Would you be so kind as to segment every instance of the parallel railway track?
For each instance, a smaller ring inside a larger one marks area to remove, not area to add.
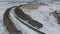
[[[21,9],[19,9],[19,6],[18,7],[15,6],[16,7],[14,11],[15,11],[16,14],[18,17],[15,16],[19,21],[31,29],[39,33],[39,34],[46,34],[45,33],[38,30],[39,28],[42,28],[43,25],[41,23],[39,23],[37,21],[34,21],[30,16],[27,15],[26,14],[24,15],[24,13],[22,13],[22,11],[20,11],[21,12],[20,17],[19,17],[19,15],[17,15],[18,12],[19,12],[19,10],[21,10]],[[12,8],[14,8],[14,7],[8,8],[4,14],[3,19],[5,25],[10,34],[24,34],[14,26],[14,23],[10,20],[10,18],[9,18],[9,14]],[[28,20],[29,23],[35,27],[36,26],[38,29],[36,29],[28,25],[28,24],[24,23],[24,21],[22,21],[22,20]],[[34,25],[34,23],[31,23],[31,22],[35,22],[36,24]],[[21,18],[22,20],[18,19]],[[27,16],[28,18],[26,18]],[[23,17],[25,17],[23,18]],[[18,10],[18,11],[17,11]],[[24,15],[24,16],[23,15]],[[19,17],[19,18],[18,18]],[[25,18],[26,18],[26,19]],[[31,20],[32,20],[32,21]],[[30,22],[31,21],[31,22]],[[37,22],[37,23],[36,22]],[[36,25],[37,24],[37,25]]]

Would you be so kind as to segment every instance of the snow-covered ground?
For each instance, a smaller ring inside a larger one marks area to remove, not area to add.
[[[60,34],[60,25],[58,25],[55,17],[49,13],[55,11],[55,10],[60,10],[60,5],[59,4],[50,4],[49,2],[48,6],[41,6],[38,9],[32,10],[29,14],[29,15],[31,15],[32,18],[35,20],[37,20],[39,22],[43,24],[43,28],[39,29],[41,31],[47,34]],[[3,3],[2,4],[0,3],[0,34],[8,34],[8,33],[3,23],[3,15],[7,8],[12,7],[12,6],[19,5],[20,3],[14,3],[14,4]],[[16,22],[18,22],[19,25],[18,25],[19,27],[23,27],[21,28],[23,31],[27,32],[27,34],[31,33],[30,34],[33,34],[33,31],[32,30],[30,30],[31,32],[29,32],[29,28],[24,25],[23,26],[21,26],[22,25],[22,23],[19,23],[19,21],[17,21],[16,19],[12,19],[15,20]],[[37,33],[34,33],[34,34],[37,34]],[[23,28],[25,28],[23,29]],[[24,29],[26,29],[24,30]],[[26,31],[26,30],[28,30]],[[17,24],[17,23],[16,23]],[[26,28],[25,27],[26,27]],[[18,29],[19,29],[19,28]]]
[[[41,6],[37,9],[30,11],[32,10],[28,11],[25,9],[26,10],[23,9],[25,12],[30,15],[33,19],[38,21],[39,22],[43,24],[43,28],[39,29],[41,31],[46,33],[47,34],[59,34],[60,32],[60,25],[57,24],[57,21],[55,17],[51,14],[50,13],[54,12],[56,10],[60,10],[60,5],[58,4],[53,4],[49,3],[48,6]],[[27,11],[28,12],[26,12],[26,11]],[[31,13],[28,13],[29,12]]]
[[[38,21],[43,24],[43,28],[39,29],[41,31],[45,32],[47,34],[59,34],[60,32],[60,25],[57,24],[56,18],[52,15],[50,14],[49,16],[49,13],[54,11],[55,10],[60,8],[59,6],[53,5],[51,6],[42,6],[37,9],[38,10],[34,10],[29,14],[33,17],[32,18]],[[57,9],[57,7],[58,7],[58,8]],[[54,10],[51,10],[52,9]],[[37,13],[37,11],[38,11],[38,12]]]
[[[34,34],[32,33],[36,34],[40,34],[35,31],[29,28],[18,20],[16,18],[14,15],[14,8],[13,8],[10,13],[10,17],[11,15],[10,19],[11,19],[14,24],[15,22],[16,28],[17,28],[23,32],[23,34]]]
[[[8,34],[8,33],[4,25],[3,20],[3,15],[7,8],[14,6],[19,4],[20,3],[16,4],[8,4],[8,2],[0,2],[0,34]]]

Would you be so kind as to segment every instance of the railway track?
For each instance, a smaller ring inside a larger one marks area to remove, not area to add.
[[[13,7],[9,8],[8,8],[4,14],[3,21],[6,27],[10,34],[22,34],[22,32],[16,29],[18,28],[15,28],[14,23],[13,24],[9,17],[9,13],[12,8],[15,8]]]
[[[12,8],[15,8],[14,10],[14,12],[16,15],[14,15],[18,21],[18,20],[25,25],[34,31],[38,32],[39,34],[46,34],[45,33],[38,30],[39,28],[42,28],[44,26],[40,23],[34,20],[30,16],[26,14],[21,9],[19,9],[20,6],[17,6],[18,7],[14,6],[14,7],[9,8],[5,12],[3,18],[4,23],[8,31],[9,31],[10,34],[23,34],[23,32],[20,30],[17,29],[16,26],[14,26],[14,24],[11,19],[9,18],[9,15]],[[28,22],[28,24],[23,21],[27,21]],[[27,25],[30,24],[30,25]],[[16,15],[18,15],[16,16]],[[15,8],[16,7],[16,8]],[[19,17],[19,18],[18,18]]]

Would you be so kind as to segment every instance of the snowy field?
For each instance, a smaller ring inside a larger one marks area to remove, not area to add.
[[[8,2],[0,2],[0,34],[4,34],[8,34],[8,33],[5,27],[3,23],[3,15],[7,8],[18,5],[20,3],[16,4],[8,4]],[[7,32],[7,33],[6,33],[6,32]]]
[[[45,5],[45,6],[41,6],[38,9],[35,9],[35,10],[31,10],[31,12],[30,13],[26,12],[27,13],[32,16],[31,16],[34,20],[37,20],[39,22],[43,24],[43,28],[39,29],[41,31],[47,34],[60,34],[60,25],[57,24],[57,21],[56,18],[53,15],[50,14],[52,12],[56,10],[60,10],[60,5],[59,4],[51,4],[51,3],[48,3],[48,5],[47,6]],[[20,3],[12,3],[12,4],[8,4],[8,2],[5,2],[5,3],[0,3],[0,34],[9,34],[5,27],[3,23],[3,15],[6,10],[8,8],[16,5],[19,5]],[[21,24],[20,22],[18,25],[17,24],[16,22],[18,22],[16,19],[13,19],[12,21],[15,20],[16,21],[15,23],[16,25],[21,27],[24,28],[23,31],[26,31],[27,32],[27,34],[33,34],[33,31],[31,30],[27,27]],[[34,34],[37,34],[37,33],[34,33]],[[19,24],[21,24],[20,26]],[[32,31],[31,33],[30,31]],[[26,27],[26,28],[23,27]],[[37,11],[39,11],[37,12]],[[24,29],[26,29],[24,30]],[[50,15],[49,14],[50,14]],[[14,17],[13,18],[14,18]],[[19,29],[19,28],[18,28]],[[26,30],[27,30],[27,31]]]

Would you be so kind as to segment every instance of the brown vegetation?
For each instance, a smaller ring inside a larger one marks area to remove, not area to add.
[[[22,34],[22,32],[18,30],[17,29],[14,25],[14,22],[13,24],[9,17],[9,13],[10,11],[13,7],[12,8],[8,8],[4,14],[3,20],[6,27],[10,34]]]

